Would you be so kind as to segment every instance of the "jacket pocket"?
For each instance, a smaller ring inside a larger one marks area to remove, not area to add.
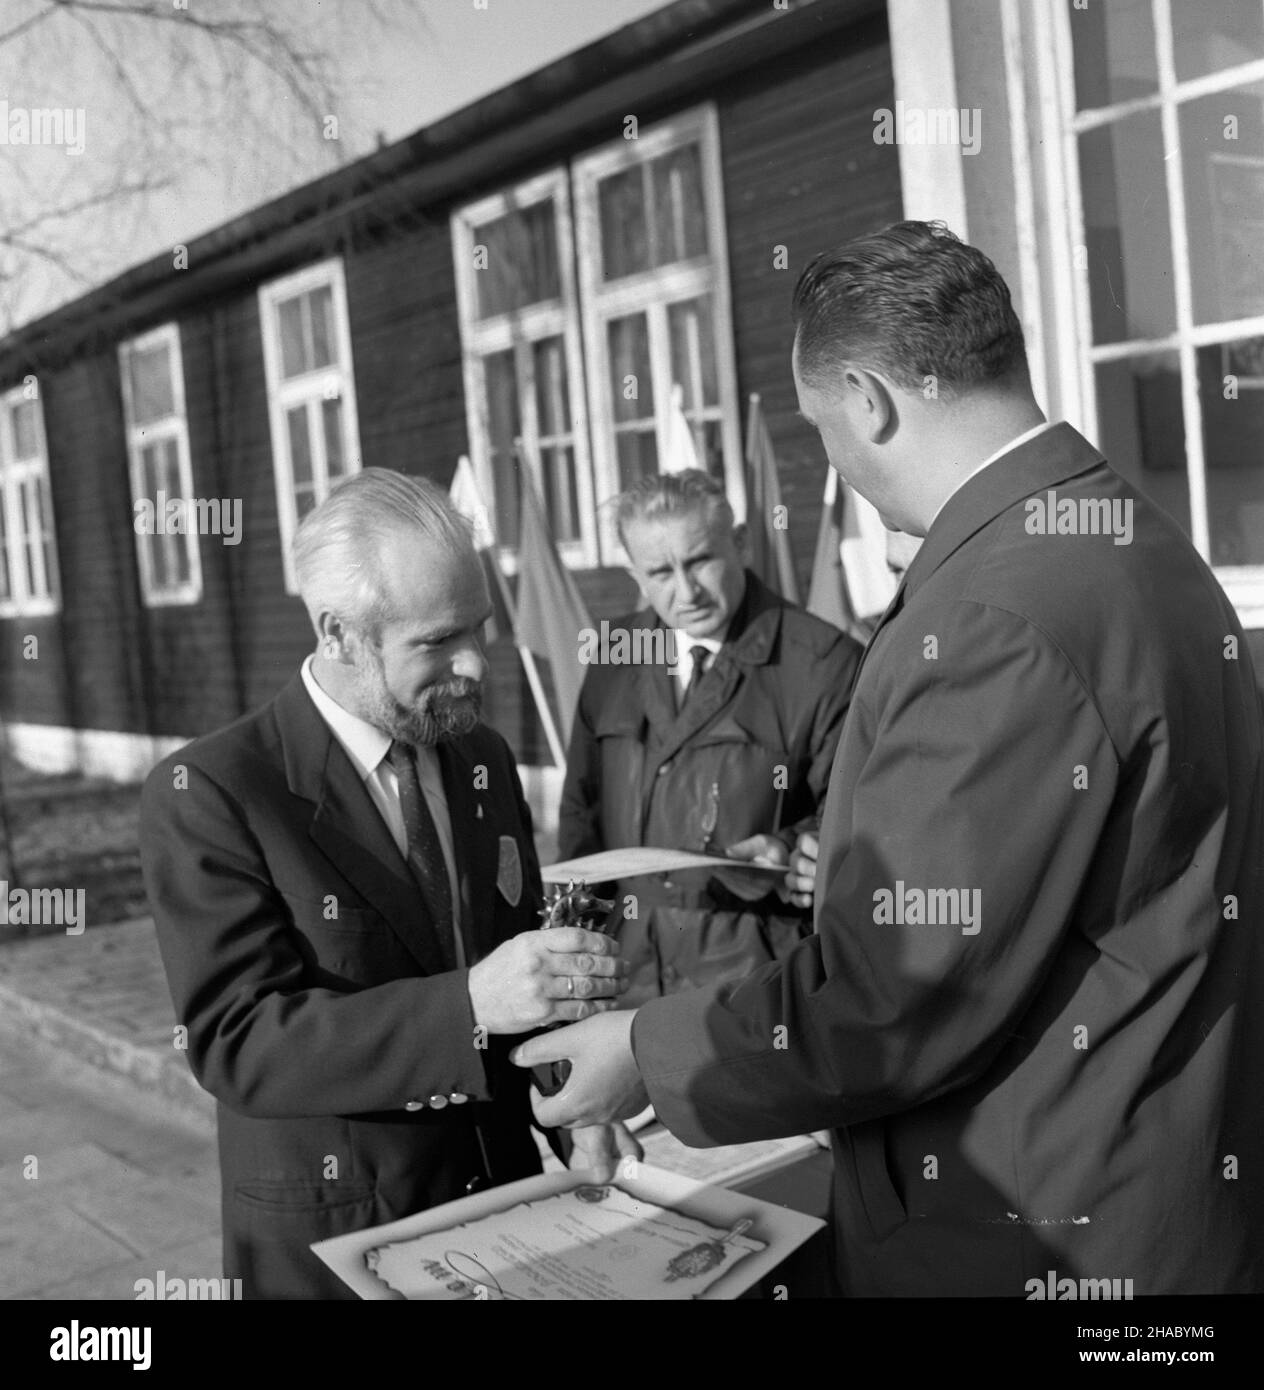
[[[344,1183],[293,1182],[279,1180],[238,1183],[232,1193],[236,1203],[253,1212],[307,1216],[336,1211],[352,1205],[374,1201],[376,1193],[373,1184],[368,1182]]]
[[[877,1241],[885,1240],[907,1221],[907,1212],[892,1178],[886,1155],[886,1122],[882,1118],[847,1127],[847,1131],[852,1147],[856,1175],[862,1202],[871,1231]]]

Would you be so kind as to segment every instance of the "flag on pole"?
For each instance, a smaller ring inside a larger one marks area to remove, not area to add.
[[[855,636],[858,625],[847,594],[841,555],[843,524],[843,506],[838,474],[831,466],[828,471],[815,551],[807,605],[807,611]]]
[[[875,507],[839,478],[839,489],[843,494],[843,530],[841,552],[847,594],[857,617],[861,619],[883,613],[895,594],[896,582],[887,564],[887,531]]]
[[[668,473],[700,468],[693,434],[684,412],[683,403],[683,388],[678,384],[672,385],[668,417],[667,445],[659,472]]]
[[[474,543],[482,565],[494,611],[485,628],[488,645],[503,637],[512,637],[514,622],[514,606],[510,592],[496,555],[496,541],[490,513],[486,500],[488,493],[481,485],[476,471],[468,456],[463,454],[458,462],[449,493],[451,504],[472,523]]]
[[[782,506],[776,460],[769,431],[758,393],[750,395],[746,439],[747,487],[749,502],[747,520],[752,570],[770,587],[791,603],[798,603],[798,585],[790,548],[785,512]]]
[[[563,747],[569,743],[570,731],[584,673],[579,660],[580,631],[594,625],[570,573],[558,555],[535,484],[536,470],[528,465],[524,443],[519,440],[519,466],[522,484],[522,516],[519,549],[519,580],[515,640],[524,652],[547,659],[551,666]],[[555,761],[565,760],[554,747]]]
[[[884,530],[875,510],[845,484],[834,469],[828,469],[809,594],[806,607],[811,612],[863,641],[867,639],[871,625],[864,620],[884,611],[895,589],[885,562]],[[861,538],[860,505],[868,506],[882,531],[882,536]],[[852,574],[859,578],[858,587],[853,587]]]

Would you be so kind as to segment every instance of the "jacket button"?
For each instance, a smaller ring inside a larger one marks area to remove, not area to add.
[[[408,1112],[415,1112],[425,1108],[425,1102],[412,1100],[405,1103],[403,1108]]]
[[[670,765],[665,763],[659,767],[656,774],[658,777],[662,777],[668,774]]]
[[[448,1103],[448,1098],[444,1095],[435,1095],[430,1097],[429,1103],[430,1107],[437,1110],[446,1107]]]
[[[453,1092],[448,1098],[451,1104],[457,1105],[466,1103],[470,1098],[465,1093]]]

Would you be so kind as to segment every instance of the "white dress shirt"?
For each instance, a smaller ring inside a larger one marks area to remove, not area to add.
[[[677,693],[677,706],[681,702],[692,678],[695,662],[692,648],[696,646],[703,646],[712,655],[707,663],[708,668],[723,645],[723,639],[711,637],[690,637],[685,631],[678,629],[669,629],[673,636],[678,659],[677,664],[669,669],[679,685]]]
[[[1014,438],[974,467],[959,480],[951,492],[937,510],[931,526],[951,497],[973,477],[985,468],[998,461],[1001,457],[1041,434],[1054,428],[1058,422],[1054,421],[1045,421],[1033,427]]]
[[[320,687],[311,671],[313,657],[309,654],[301,667],[302,680],[316,708],[350,759],[387,826],[402,857],[407,859],[407,833],[399,797],[398,778],[387,757],[392,740],[385,732],[346,710]],[[460,896],[450,819],[438,756],[433,747],[418,746],[415,750],[419,782],[437,829],[451,887],[458,968],[466,963],[460,925]]]

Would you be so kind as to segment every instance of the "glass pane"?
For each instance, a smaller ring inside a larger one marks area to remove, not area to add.
[[[1258,0],[1178,0],[1172,6],[1173,43],[1177,79],[1181,81],[1219,71],[1264,57],[1264,5]]]
[[[651,428],[643,430],[626,430],[616,433],[616,440],[620,489],[626,489],[645,476],[656,472],[658,467],[656,435]]]
[[[716,477],[723,478],[724,474],[723,461],[722,425],[720,420],[706,420],[701,427],[694,426],[695,443],[700,460],[708,473]]]
[[[598,184],[598,196],[604,281],[612,281],[650,268],[645,200],[645,172],[643,166],[638,165],[603,180]]]
[[[4,490],[0,486],[0,600],[7,599],[11,596],[11,591],[9,575],[9,545],[7,523],[7,510]]]
[[[277,308],[281,353],[281,376],[286,379],[299,375],[308,369],[308,358],[305,343],[303,319],[303,308],[305,296],[296,296],[280,303]]]
[[[1264,336],[1201,348],[1197,355],[1204,438],[1205,470],[1212,564],[1227,565],[1264,565]]]
[[[545,502],[549,520],[555,538],[559,540],[580,540],[579,512],[573,450],[568,447],[542,449],[542,465],[544,473]]]
[[[1190,511],[1179,365],[1177,353],[1164,353],[1098,365],[1096,372],[1099,446],[1112,467],[1133,483],[1189,532]]]
[[[37,479],[29,478],[18,486],[23,499],[27,585],[28,595],[41,596],[44,590],[39,577],[38,558],[42,545],[42,529],[41,510]]]
[[[560,336],[539,341],[532,346],[538,423],[541,437],[548,438],[570,434],[572,430],[569,408],[564,341]]]
[[[173,585],[187,585],[191,576],[191,563],[190,552],[197,539],[193,533],[183,535],[169,535],[163,538],[170,546],[169,565]]]
[[[327,474],[331,482],[345,472],[345,464],[343,444],[342,405],[340,398],[322,400],[321,405],[326,455]]]
[[[315,508],[316,502],[314,484],[307,484],[295,489],[295,497],[297,518],[300,522],[306,514]]]
[[[142,538],[149,549],[151,585],[155,591],[161,592],[170,587],[172,581],[168,563],[168,549],[164,543],[168,538],[157,534]]]
[[[39,457],[40,451],[37,413],[38,407],[35,401],[22,401],[13,407],[11,414],[14,438],[15,458],[19,460],[25,460]]]
[[[612,320],[607,325],[611,378],[611,396],[614,420],[618,423],[653,417],[655,409],[649,350],[648,325],[644,312]]]
[[[1167,335],[1175,328],[1175,312],[1163,144],[1158,111],[1149,111],[1086,133],[1079,137],[1079,160],[1083,192],[1094,343],[1105,343]]]
[[[1072,40],[1077,110],[1092,109],[1155,93],[1158,84],[1156,52],[1151,0],[1107,0],[1081,7],[1069,2],[1068,9]]]
[[[304,404],[288,410],[287,415],[292,475],[293,482],[297,486],[310,481],[312,477],[311,445],[307,420],[307,409]]]
[[[500,544],[513,546],[518,543],[520,500],[514,441],[522,433],[517,381],[513,350],[507,350],[486,356],[484,363],[488,413],[489,440],[495,496],[497,537]]]
[[[1195,323],[1206,323],[1264,314],[1264,83],[1257,83],[1186,103],[1178,107],[1191,254],[1190,259]]]
[[[313,290],[308,296],[312,338],[311,365],[314,369],[332,365],[336,359],[336,342],[332,287],[327,285]]]
[[[708,252],[700,148],[694,143],[652,162],[651,168],[651,196],[653,211],[654,245],[653,264],[659,266],[704,255]]]
[[[140,452],[140,480],[141,496],[156,500],[156,493],[161,484],[159,469],[157,444],[142,445]]]
[[[161,343],[140,351],[133,351],[129,356],[132,402],[132,425],[143,425],[173,414],[175,409],[169,344]]]
[[[557,299],[561,295],[553,198],[549,198],[523,209],[518,209],[474,229],[474,245],[486,247],[486,266],[478,269],[476,275],[480,318],[520,309],[531,304]]]
[[[179,465],[179,450],[175,438],[169,438],[162,442],[162,485],[170,498],[182,496]]]
[[[684,408],[687,413],[718,404],[719,400],[710,295],[670,305],[667,310],[671,345],[671,366],[673,382],[682,386]]]

